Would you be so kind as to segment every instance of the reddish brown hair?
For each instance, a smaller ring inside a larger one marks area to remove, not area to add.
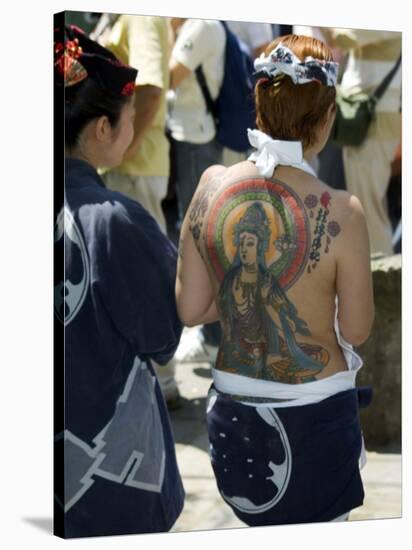
[[[328,108],[335,101],[336,93],[335,87],[325,86],[317,82],[295,85],[288,75],[279,75],[273,80],[260,79],[255,86],[256,118],[257,128],[269,135],[274,139],[302,141],[304,150],[316,143],[318,129],[324,124]],[[276,39],[264,50],[267,57],[280,41],[292,51],[301,60],[308,56],[318,59],[329,61],[333,61],[332,53],[329,47],[319,40],[311,37],[295,35],[286,35]]]

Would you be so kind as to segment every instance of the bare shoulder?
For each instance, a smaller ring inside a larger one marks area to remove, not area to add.
[[[353,212],[364,212],[360,200],[356,196],[345,190],[335,189],[325,185],[331,193],[335,200],[338,206],[344,210],[346,214]]]
[[[361,202],[358,197],[345,190],[336,190],[329,187],[328,192],[330,192],[335,212],[333,213],[340,218],[343,225],[348,228],[354,225],[362,224],[365,217],[364,210]]]
[[[221,165],[212,165],[205,170],[202,175],[187,212],[187,216],[188,226],[195,242],[198,245],[203,226],[205,216],[211,201],[217,190],[221,185],[222,178],[226,171],[226,167]]]
[[[205,170],[200,178],[198,186],[196,192],[200,191],[200,189],[207,187],[213,184],[217,176],[219,179],[226,173],[227,169],[225,166],[216,164],[217,165],[212,165]]]
[[[333,209],[333,216],[339,225],[340,229],[340,238],[337,240],[339,253],[338,255],[344,261],[355,256],[357,251],[366,257],[370,255],[369,244],[369,237],[364,210],[360,199],[356,196],[345,190],[331,190]]]
[[[350,217],[352,223],[353,221],[362,219],[364,216],[364,211],[361,202],[358,197],[345,190],[337,189],[332,188],[324,182],[316,178],[312,178],[315,180],[321,194],[328,194],[330,198],[330,204],[334,211],[334,215],[340,217],[342,222],[344,222],[347,226]]]
[[[220,186],[225,185],[229,185],[235,181],[244,178],[252,177],[258,175],[255,165],[249,161],[242,161],[230,166],[217,165],[213,165],[207,168],[203,173],[199,183],[198,190],[206,185],[210,189],[218,183]]]
[[[324,182],[312,176],[308,175],[302,179],[298,188],[301,194],[301,198],[307,211],[310,211],[310,217],[315,244],[322,239],[322,226],[327,235],[329,242],[332,236],[333,246],[330,247],[330,257],[334,257],[336,261],[346,261],[353,256],[354,247],[360,247],[366,255],[369,241],[364,211],[361,202],[358,197],[347,191],[330,187]]]

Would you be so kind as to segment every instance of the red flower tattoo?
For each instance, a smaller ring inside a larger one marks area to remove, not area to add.
[[[331,199],[331,197],[329,193],[328,192],[324,192],[321,196],[320,201],[322,205],[325,209],[327,209],[330,203]]]

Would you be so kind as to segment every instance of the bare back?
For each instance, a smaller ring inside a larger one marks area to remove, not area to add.
[[[337,291],[337,259],[340,252],[342,232],[345,228],[345,205],[347,192],[332,189],[314,177],[296,168],[279,166],[271,180],[262,178],[252,162],[243,162],[229,168],[215,167],[210,177],[198,188],[188,213],[191,232],[197,248],[206,265],[220,317],[223,333],[223,337],[216,366],[220,370],[256,378],[293,384],[314,381],[348,369],[334,330],[335,298]]]

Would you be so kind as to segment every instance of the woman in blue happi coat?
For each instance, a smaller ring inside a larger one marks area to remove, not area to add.
[[[56,272],[55,301],[56,333],[64,333],[64,368],[56,371],[55,469],[56,473],[55,510],[55,533],[65,538],[169,531],[183,509],[184,491],[177,465],[173,438],[168,414],[152,361],[164,365],[172,358],[179,342],[182,326],[177,315],[174,292],[177,256],[175,248],[160,229],[157,223],[140,204],[122,194],[106,189],[97,169],[119,165],[133,138],[135,113],[134,92],[137,70],[123,64],[111,53],[74,26],[65,26],[61,16],[55,28],[55,83],[56,103],[64,100],[64,122],[65,171],[59,175],[64,183],[64,200],[56,223]]]

